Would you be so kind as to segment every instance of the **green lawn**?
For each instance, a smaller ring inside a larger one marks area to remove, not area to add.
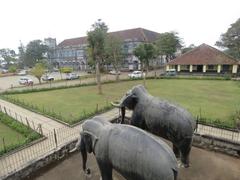
[[[11,146],[16,144],[20,144],[20,143],[25,141],[28,138],[24,137],[21,133],[19,133],[11,128],[0,122],[0,151],[3,150],[3,137],[5,142],[6,147]]]
[[[240,83],[235,81],[215,80],[195,80],[173,79],[159,79],[155,80],[147,80],[147,88],[152,95],[167,99],[183,106],[191,112],[195,116],[199,115],[201,109],[201,116],[209,120],[215,120],[228,122],[232,122],[232,117],[240,107]],[[96,109],[97,103],[99,109],[109,104],[109,102],[120,99],[126,92],[129,89],[133,86],[142,83],[142,81],[128,81],[124,82],[107,84],[103,85],[103,95],[98,95],[96,86],[90,86],[57,90],[39,92],[22,94],[6,95],[9,97],[16,100],[16,99],[40,111],[50,111],[61,115],[66,122],[71,122],[72,119],[76,119],[82,116],[83,112],[92,112]]]

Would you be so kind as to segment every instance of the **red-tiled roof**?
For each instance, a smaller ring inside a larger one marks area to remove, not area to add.
[[[172,65],[215,65],[220,64],[218,65],[229,64],[238,64],[239,62],[233,58],[214,48],[206,44],[203,44],[186,53],[176,58],[167,64]]]
[[[124,41],[125,40],[137,41],[142,42],[152,42],[156,40],[159,35],[159,33],[148,30],[141,28],[135,28],[137,29],[121,30],[123,31],[110,32],[109,35],[117,36],[119,38]],[[87,44],[87,38],[86,36],[84,37],[75,38],[71,39],[67,39],[61,42],[58,46],[58,47],[71,46],[75,46],[85,44]]]

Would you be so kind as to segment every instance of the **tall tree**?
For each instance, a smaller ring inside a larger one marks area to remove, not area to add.
[[[159,51],[159,55],[161,56],[165,55],[166,57],[166,61],[168,62],[173,59],[175,58],[175,53],[178,49],[182,47],[182,42],[177,32],[166,32],[161,34],[160,34],[156,42],[156,46],[157,45]]]
[[[114,36],[110,35],[108,35],[106,40],[105,53],[105,57],[108,62],[108,63],[112,64],[114,69],[116,72],[116,81],[120,80],[119,79],[119,69],[123,59],[123,47],[122,49],[123,42],[118,38]]]
[[[15,51],[7,48],[5,49],[0,49],[0,57],[2,57],[7,64],[7,67],[10,67],[8,66],[14,62],[16,62],[16,55]]]
[[[38,61],[45,58],[44,55],[45,57],[47,50],[48,52],[48,46],[44,45],[44,43],[40,40],[32,40],[34,41],[30,41],[26,47],[24,62],[25,67],[26,66],[30,66],[30,67],[35,65]]]
[[[20,46],[18,47],[19,55],[18,53],[19,58],[18,61],[19,59],[18,66],[21,68],[25,67],[24,66],[24,62],[26,53],[26,49],[23,45],[21,41],[20,42]]]
[[[141,69],[143,74],[143,68],[147,69],[146,70],[146,75],[144,77],[144,87],[146,84],[146,78],[148,74],[149,68],[149,63],[151,59],[155,58],[155,57],[157,53],[156,46],[154,44],[150,43],[142,43],[138,45],[134,50],[134,55],[139,59],[141,63]]]
[[[87,32],[87,36],[88,44],[90,51],[89,55],[90,55],[92,60],[95,62],[96,72],[96,76],[98,89],[98,93],[101,94],[102,94],[101,82],[100,65],[103,60],[105,53],[105,43],[107,35],[108,28],[106,24],[99,19],[99,20],[92,25],[91,30]]]
[[[226,48],[225,51],[227,53],[235,58],[240,60],[240,17],[235,23],[231,24],[230,28],[228,28],[227,32],[221,35],[220,40],[216,42],[216,45],[220,47]]]
[[[32,68],[31,73],[33,75],[38,79],[40,84],[41,84],[41,78],[45,71],[45,67],[43,63],[36,63],[34,67]]]

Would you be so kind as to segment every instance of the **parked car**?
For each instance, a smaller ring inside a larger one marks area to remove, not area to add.
[[[170,70],[166,71],[165,75],[168,76],[176,76],[177,74],[175,69],[168,69]]]
[[[122,73],[119,71],[111,70],[109,73],[109,74],[116,75],[118,74],[119,75]]]
[[[128,77],[133,78],[141,78],[145,76],[145,73],[143,73],[140,71],[134,71],[130,74],[128,74]]]
[[[70,73],[66,74],[66,80],[68,80],[79,79],[79,75],[78,75],[75,73]]]
[[[42,76],[42,80],[45,81],[53,81],[54,79],[55,78],[49,75],[46,75],[46,74]]]
[[[21,77],[19,80],[19,84],[22,85],[33,85],[33,80],[27,77]]]
[[[27,75],[27,71],[26,70],[22,70],[17,74],[21,76]]]

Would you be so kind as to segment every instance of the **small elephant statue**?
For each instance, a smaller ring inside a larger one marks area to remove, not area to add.
[[[181,157],[181,163],[185,168],[189,167],[189,155],[191,150],[193,135],[194,131],[196,127],[196,123],[191,114],[186,110],[178,105],[169,102],[152,96],[147,91],[142,85],[139,85],[134,87],[123,97],[119,103],[111,103],[115,106],[121,108],[122,118],[121,123],[124,123],[125,113],[125,109],[127,108],[133,111],[130,124],[132,125],[148,131],[154,134],[169,140],[173,143],[173,149],[174,153],[177,158]]]
[[[79,139],[73,151],[77,149],[80,149],[82,156],[84,174],[90,174],[90,169],[86,168],[87,157],[87,153],[92,153],[95,155],[101,174],[102,180],[112,180],[112,169],[114,169],[118,172],[125,178],[128,180],[169,180],[177,180],[177,176],[178,170],[177,161],[172,151],[167,144],[160,139],[138,128],[129,125],[117,124],[113,124],[98,117],[94,117],[93,119],[87,120],[83,123]]]

